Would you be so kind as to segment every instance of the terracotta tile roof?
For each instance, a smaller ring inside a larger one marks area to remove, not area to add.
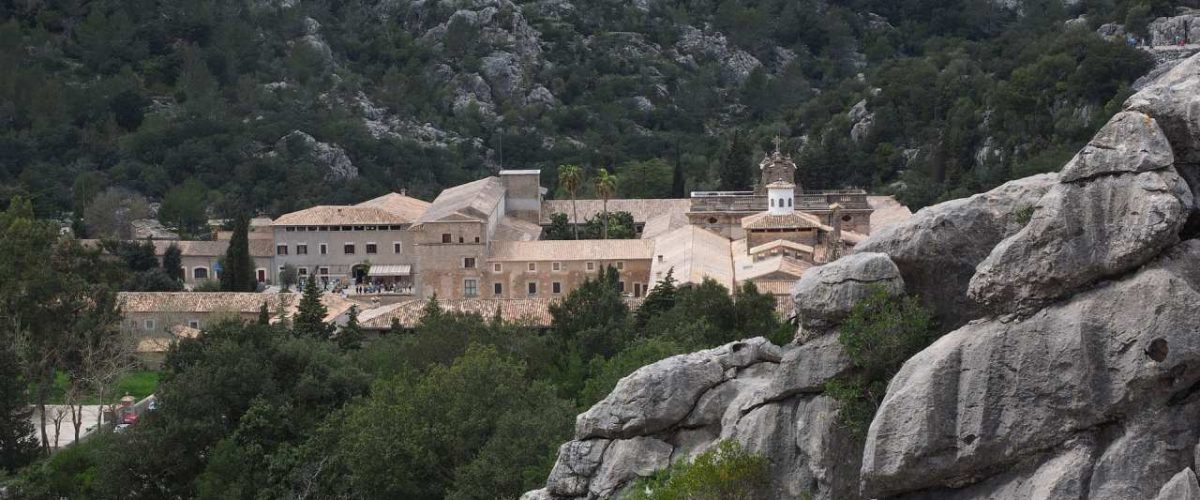
[[[870,220],[871,231],[875,232],[883,228],[902,222],[912,216],[910,209],[902,204],[892,196],[867,196],[867,201],[870,207],[875,210],[871,213]]]
[[[268,303],[268,307],[274,314],[281,301],[289,307],[292,301],[298,302],[299,294],[274,294],[243,292],[119,292],[118,297],[123,313],[192,313],[231,312],[248,314],[257,313],[264,302]]]
[[[489,298],[476,298],[474,299],[454,299],[450,300],[438,299],[440,307],[445,311],[454,311],[480,314],[485,320],[492,318],[498,310],[505,321],[536,327],[549,327],[552,320],[548,307],[558,299],[544,298],[499,299]],[[421,318],[429,299],[416,299],[372,309],[360,315],[360,324],[367,329],[383,330],[390,329],[393,317],[398,320],[403,328],[414,328]],[[640,306],[642,299],[627,298],[626,302],[632,310]]]
[[[154,241],[156,257],[164,255],[167,248],[173,243],[178,245],[183,256],[221,257],[225,255],[229,244],[229,240],[213,241],[194,241],[183,240],[174,242],[166,241]],[[274,255],[274,246],[273,239],[250,238],[248,241],[251,257],[270,257]]]
[[[760,277],[771,276],[771,279],[778,279],[786,276],[794,280],[799,279],[807,269],[814,267],[811,263],[784,256],[776,256],[754,261],[747,259],[740,259],[736,271],[738,282],[749,280],[755,280]]]
[[[623,240],[549,240],[527,241],[496,241],[491,243],[488,261],[563,261],[586,260],[648,260],[653,258],[655,244],[652,240],[627,239]]]
[[[540,236],[542,231],[542,227],[536,224],[526,221],[506,216],[499,222],[491,239],[494,241],[530,241],[537,240]]]
[[[691,201],[687,199],[609,199],[608,204],[609,212],[625,211],[630,213],[636,223],[647,223],[650,219],[660,215],[673,213],[686,214],[691,208]],[[568,221],[583,223],[603,212],[603,200],[597,199],[585,199],[577,200],[578,221],[572,221],[572,200],[547,200],[542,203],[541,225],[550,225],[550,216],[554,213],[562,213],[568,216]]]
[[[651,280],[656,282],[666,276],[669,269],[674,269],[674,277],[680,284],[700,283],[706,276],[731,289],[734,283],[733,266],[730,241],[722,236],[699,227],[688,225],[666,233],[653,239],[655,256],[651,268]]]
[[[687,225],[690,223],[686,213],[674,212],[654,216],[646,221],[641,237],[644,239],[653,238]]]
[[[181,255],[187,257],[193,256],[198,257],[219,257],[224,256],[228,247],[228,241],[165,240],[152,240],[155,250],[155,255],[161,258],[170,245],[175,244],[180,248]],[[250,238],[249,243],[250,252],[252,257],[271,257],[274,253],[274,247],[273,240],[256,239]],[[79,243],[83,246],[89,248],[99,248],[102,241],[95,239],[79,239]]]
[[[749,250],[749,254],[753,255],[781,247],[787,248],[811,254],[814,252],[814,248],[811,246],[798,243],[787,240],[779,239],[753,247]]]
[[[500,178],[493,176],[443,190],[422,215],[418,218],[417,223],[424,223],[448,220],[472,220],[485,221],[495,209],[504,196],[505,190]]]
[[[801,228],[816,228],[822,225],[819,219],[815,216],[802,212],[797,211],[790,214],[782,215],[774,215],[767,212],[762,212],[742,218],[741,224],[744,229]]]
[[[391,225],[409,224],[413,220],[377,207],[322,205],[282,215],[271,224],[275,226],[345,225],[361,224],[374,225],[384,224]]]
[[[282,304],[284,313],[290,316],[294,315],[299,304],[300,294],[296,293],[207,292],[119,292],[118,297],[122,312],[126,314],[143,313],[222,313],[257,314],[265,301],[273,319]],[[358,305],[360,310],[365,308],[364,304],[344,298],[337,294],[325,293],[320,300],[327,309],[326,321],[332,321],[349,310],[351,306]]]
[[[354,205],[357,207],[379,208],[405,218],[409,223],[414,222],[421,217],[431,204],[428,202],[399,193],[389,193],[382,196]]]

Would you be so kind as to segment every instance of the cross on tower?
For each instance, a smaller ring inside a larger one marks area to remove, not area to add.
[[[782,141],[780,137],[776,135],[773,140],[775,152],[778,153],[780,152],[780,146]]]

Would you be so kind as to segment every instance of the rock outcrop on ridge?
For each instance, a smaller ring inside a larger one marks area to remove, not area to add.
[[[792,291],[802,325],[796,341],[780,348],[759,337],[653,363],[624,378],[607,398],[577,418],[575,440],[563,445],[545,488],[527,493],[525,499],[616,498],[636,480],[730,439],[770,459],[773,498],[858,499],[1200,499],[1195,469],[1200,458],[1200,243],[1195,193],[1200,181],[1200,55],[1185,61],[1135,95],[1060,172],[1012,181],[989,192],[925,208],[905,222],[872,235],[849,256],[808,272]],[[839,402],[824,393],[825,383],[854,370],[837,339],[838,324],[871,284],[882,284],[885,291],[917,295],[937,316],[946,334],[907,361],[891,382],[864,440],[859,442],[838,425]]]

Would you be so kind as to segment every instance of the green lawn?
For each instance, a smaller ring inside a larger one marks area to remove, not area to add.
[[[160,378],[160,372],[148,370],[139,370],[128,373],[118,382],[116,392],[107,398],[109,403],[115,402],[127,392],[138,400],[154,393]],[[48,404],[64,404],[68,381],[65,374],[59,372],[56,376],[55,385],[48,400]],[[83,403],[87,404],[100,404],[93,396],[89,396]]]

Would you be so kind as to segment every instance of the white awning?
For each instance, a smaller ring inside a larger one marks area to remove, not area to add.
[[[411,265],[404,264],[402,265],[372,265],[369,269],[368,276],[373,277],[407,276],[411,276]]]

